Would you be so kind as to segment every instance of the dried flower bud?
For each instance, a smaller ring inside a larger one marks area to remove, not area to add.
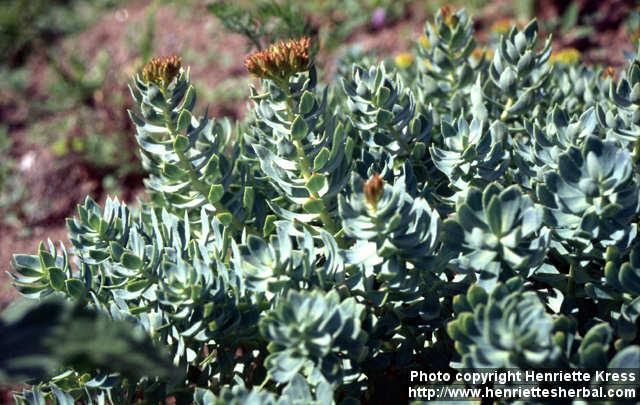
[[[271,79],[277,81],[287,79],[292,75],[296,73],[305,71],[309,68],[310,59],[309,52],[310,54],[311,40],[307,36],[296,40],[290,40],[286,42],[281,41],[270,46],[266,49],[252,54],[247,57],[244,64],[247,70],[251,73],[261,78]]]
[[[604,69],[601,76],[602,76],[602,79],[605,79],[610,78],[615,79],[616,75],[616,70],[612,66],[608,66],[608,67]]]
[[[142,79],[147,83],[153,83],[159,86],[164,87],[168,86],[175,77],[179,74],[182,64],[181,58],[175,55],[168,57],[153,58],[143,67],[142,74]]]
[[[384,183],[381,177],[378,173],[374,173],[370,179],[364,184],[363,190],[366,201],[374,207],[376,207],[379,199],[382,195],[384,190]]]

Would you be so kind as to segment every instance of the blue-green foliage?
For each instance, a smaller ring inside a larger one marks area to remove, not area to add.
[[[106,379],[100,369],[82,376],[72,365],[20,395],[19,401],[56,400],[66,386],[75,400],[141,395],[152,402],[173,394],[180,401],[200,403],[325,403],[356,400],[367,402],[395,387],[404,392],[407,370],[470,367],[629,367],[640,358],[640,244],[636,237],[640,208],[638,126],[640,76],[639,53],[619,79],[603,76],[600,68],[550,62],[550,40],[540,41],[536,21],[501,37],[491,58],[477,55],[472,21],[464,11],[442,11],[427,26],[414,69],[399,72],[391,63],[368,64],[366,57],[349,66],[339,65],[337,79],[324,85],[312,63],[277,83],[265,79],[249,93],[253,105],[246,121],[236,124],[195,115],[195,91],[184,68],[166,82],[136,77],[131,90],[138,107],[131,113],[148,178],[149,199],[134,207],[109,198],[103,208],[89,198],[79,206],[77,217],[68,221],[72,252],[48,242],[34,255],[14,255],[14,285],[26,297],[64,296],[119,321],[139,325],[158,344],[167,346],[180,377],[132,379],[115,366]]]

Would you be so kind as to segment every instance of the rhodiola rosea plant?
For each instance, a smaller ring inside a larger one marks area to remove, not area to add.
[[[31,381],[33,389],[16,394],[19,401],[107,401],[118,403],[173,397],[179,402],[214,403],[321,403],[382,400],[406,394],[409,370],[444,370],[452,368],[640,367],[640,242],[636,236],[639,214],[640,52],[617,77],[597,67],[550,62],[550,39],[539,38],[536,22],[508,31],[491,50],[478,48],[467,13],[443,8],[425,28],[425,37],[417,46],[415,66],[401,71],[386,63],[340,65],[327,85],[319,76],[308,37],[279,43],[246,58],[247,70],[263,80],[250,90],[251,111],[244,123],[212,118],[196,113],[196,90],[179,58],[154,59],[132,80],[131,91],[137,107],[130,113],[145,170],[148,198],[136,208],[109,198],[103,208],[88,198],[68,222],[72,251],[43,245],[35,255],[14,255],[14,284],[26,297],[39,300],[54,294],[140,331],[168,352],[177,373],[119,373],[120,366],[103,362],[93,370],[76,368],[72,358],[54,375]]]

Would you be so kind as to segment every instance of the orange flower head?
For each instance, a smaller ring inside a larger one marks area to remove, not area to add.
[[[274,44],[270,45],[267,49],[253,53],[246,58],[244,64],[247,70],[251,73],[261,78],[271,79],[277,81],[287,79],[295,73],[306,71],[309,67],[310,61],[310,54],[311,40],[306,36],[296,40],[280,41]]]
[[[363,190],[364,194],[367,202],[374,207],[376,207],[379,199],[382,195],[384,191],[384,182],[381,177],[378,173],[374,173],[368,181],[364,183]]]
[[[182,62],[180,57],[174,55],[169,57],[159,57],[153,58],[142,68],[142,78],[145,83],[153,83],[159,86],[164,87],[168,86],[171,82],[179,73],[182,66]]]

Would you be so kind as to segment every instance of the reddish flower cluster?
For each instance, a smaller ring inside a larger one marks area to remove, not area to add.
[[[168,86],[175,77],[179,74],[182,64],[181,58],[174,55],[169,57],[153,58],[143,67],[142,74],[142,79],[147,83],[153,83],[159,86],[164,87]]]
[[[273,44],[266,49],[252,54],[247,57],[244,64],[247,70],[251,73],[261,78],[271,79],[275,81],[280,81],[288,78],[293,74],[307,70],[310,62],[310,55],[311,40],[306,36],[296,40],[283,41]]]
[[[384,183],[381,177],[378,173],[374,173],[370,179],[364,184],[363,189],[366,201],[374,207],[376,207],[379,199],[382,195],[384,191]]]

